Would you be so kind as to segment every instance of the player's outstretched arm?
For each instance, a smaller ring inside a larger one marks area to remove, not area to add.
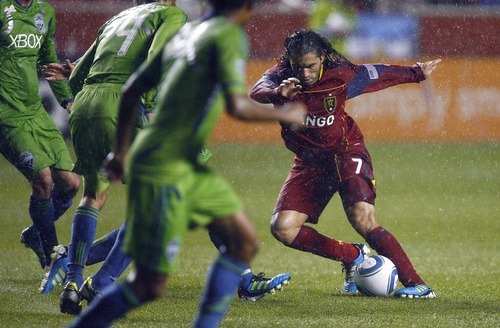
[[[280,110],[274,109],[271,105],[261,104],[254,101],[245,95],[230,95],[226,95],[226,108],[229,114],[230,115],[238,119],[248,121],[280,121],[289,124],[296,125],[299,127],[304,124],[306,113],[306,106],[300,103],[289,103]]]
[[[442,62],[441,61],[441,59],[435,59],[435,60],[424,62],[417,62],[416,65],[417,65],[421,68],[423,72],[425,77],[428,78],[437,67],[438,63]]]

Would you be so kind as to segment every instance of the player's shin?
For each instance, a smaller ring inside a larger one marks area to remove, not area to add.
[[[102,296],[98,298],[73,322],[68,327],[72,328],[85,327],[107,327],[111,326],[112,322],[122,317],[127,313],[142,304],[128,282],[124,281],[118,284],[114,284],[104,290]]]
[[[100,291],[111,284],[122,274],[132,261],[132,259],[123,253],[122,248],[124,243],[125,233],[125,223],[119,230],[118,236],[114,245],[105,261],[99,270],[95,274],[93,277],[92,287],[96,290]]]
[[[31,195],[29,205],[29,211],[33,224],[38,232],[41,240],[43,250],[47,261],[50,261],[50,255],[53,251],[53,247],[58,245],[58,243],[54,221],[54,208],[51,199],[39,199],[32,196]],[[45,264],[49,266],[49,263]]]
[[[205,327],[216,327],[223,318],[232,300],[236,290],[240,282],[242,272],[250,267],[248,264],[239,262],[227,255],[220,255],[215,261],[211,269],[207,278],[207,283],[201,301],[198,313],[193,326],[198,328]]]
[[[97,226],[97,220],[99,213],[95,208],[81,206],[77,208],[73,221],[71,240],[68,253],[69,260],[68,265],[68,272],[67,281],[76,283],[78,288],[83,284],[83,268],[87,258],[93,241],[95,237]]]
[[[73,195],[63,192],[59,191],[55,188],[53,188],[52,193],[52,201],[54,209],[54,221],[58,220],[72,205],[73,203]]]
[[[86,261],[85,265],[88,266],[101,262],[105,261],[107,257],[114,245],[120,229],[116,229],[97,239],[93,242]]]

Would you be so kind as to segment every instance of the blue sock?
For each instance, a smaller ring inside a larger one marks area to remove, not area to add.
[[[39,234],[43,250],[48,261],[47,265],[50,265],[50,254],[52,253],[54,246],[58,246],[58,241],[54,221],[54,208],[51,199],[39,199],[32,196],[31,195],[29,203],[29,212],[34,226]]]
[[[86,310],[74,321],[67,328],[80,328],[94,327],[92,328],[108,327],[117,319],[123,316],[134,308],[138,307],[143,303],[141,303],[128,283],[125,281],[119,284],[114,284],[104,290],[101,297],[96,298]]]
[[[86,261],[85,265],[89,266],[96,263],[103,262],[111,251],[114,245],[118,235],[120,229],[116,229],[103,236],[93,242]]]
[[[92,280],[92,286],[95,290],[100,291],[106,287],[112,284],[125,270],[132,261],[132,259],[123,253],[122,248],[124,242],[125,234],[125,222],[119,230],[118,237],[111,251],[103,264],[99,270],[93,275]]]
[[[100,212],[96,209],[89,207],[80,206],[77,209],[73,220],[71,238],[68,253],[68,272],[67,281],[75,282],[80,287],[83,282],[83,268],[96,233],[97,223],[97,219]]]
[[[26,232],[24,233],[30,243],[30,247],[33,248],[42,248],[42,245],[40,237],[38,231],[34,225],[35,224],[32,224],[26,228]]]
[[[239,288],[245,289],[243,288],[245,288],[250,284],[251,280],[254,275],[250,268],[248,268],[242,273]]]
[[[57,221],[60,217],[72,204],[72,195],[71,197],[56,191],[53,187],[52,195],[53,215],[54,221]],[[42,242],[39,236],[39,233],[37,229],[34,224],[33,224],[28,227],[28,232],[25,233],[29,236],[31,236],[30,241],[31,241],[30,248],[42,248]],[[33,207],[33,211],[37,212],[39,210]],[[31,211],[31,198],[30,200],[30,213]],[[53,248],[52,245],[51,252]]]
[[[239,288],[243,289],[247,287],[251,280],[251,279],[254,275],[250,268],[248,269],[247,269],[242,273]],[[210,239],[216,248],[223,254],[225,250],[225,246],[221,240],[214,234],[209,231],[209,235]]]
[[[54,209],[54,218],[55,222],[57,220],[72,206],[73,202],[73,195],[59,191],[55,188],[53,188],[52,191],[52,201]]]
[[[201,301],[199,310],[193,326],[198,328],[205,327],[218,327],[220,322],[223,318],[234,296],[237,287],[241,280],[241,276],[242,272],[249,268],[249,264],[239,262],[227,255],[221,254],[214,263],[207,278],[207,283]]]

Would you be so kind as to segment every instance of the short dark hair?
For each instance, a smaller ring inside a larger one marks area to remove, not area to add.
[[[254,1],[252,0],[209,0],[209,2],[212,6],[215,12],[216,11],[224,11],[238,9],[242,7],[246,4],[248,4],[252,6]]]
[[[301,56],[314,51],[318,56],[325,56],[325,60],[324,62],[326,67],[335,67],[342,61],[346,61],[350,63],[344,56],[334,49],[328,40],[316,31],[311,29],[303,29],[296,31],[287,37],[284,42],[285,50],[285,54],[281,57],[280,61],[285,64],[289,65],[290,57]]]
[[[150,3],[157,2],[157,0],[134,0],[134,4],[136,5],[140,5]]]

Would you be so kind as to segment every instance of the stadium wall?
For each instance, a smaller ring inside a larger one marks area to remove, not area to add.
[[[367,139],[377,141],[498,141],[500,137],[500,77],[498,73],[498,58],[468,58],[446,57],[430,79],[419,84],[410,84],[398,86],[374,93],[362,95],[347,102],[347,112],[356,119]],[[274,123],[258,124],[236,121],[226,115],[220,120],[212,139],[216,141],[252,141],[259,142],[280,140],[279,125]],[[275,60],[252,60],[247,68],[249,88],[256,82],[267,68],[275,64]],[[411,65],[415,62],[390,62],[394,64]]]

